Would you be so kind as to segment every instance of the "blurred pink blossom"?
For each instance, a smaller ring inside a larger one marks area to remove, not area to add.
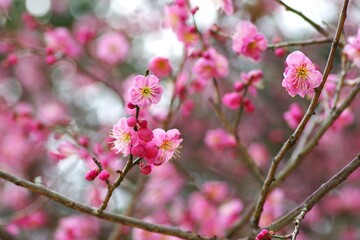
[[[296,103],[292,103],[294,104],[291,104],[289,110],[284,113],[283,116],[284,119],[290,128],[294,129],[297,127],[301,120],[304,114],[302,109],[300,105]]]
[[[227,76],[229,72],[228,65],[228,60],[222,55],[217,52],[214,48],[211,48],[204,52],[203,51],[202,57],[197,60],[194,65],[192,69],[193,72],[196,78],[205,79],[210,79],[214,77],[217,78],[222,78]]]
[[[266,50],[267,46],[267,41],[263,34],[259,33],[255,25],[248,21],[243,21],[238,24],[235,35],[233,36],[233,40],[232,47],[235,52],[240,55],[243,55],[250,58],[255,61],[259,61],[262,53]]]
[[[164,78],[169,76],[172,70],[170,63],[168,59],[163,57],[157,57],[153,59],[152,59],[149,64],[149,70],[153,73],[158,77],[160,78]]]
[[[232,93],[227,93],[223,95],[222,101],[223,105],[233,110],[237,109],[241,106],[242,100],[242,96],[237,92],[230,92]]]
[[[232,148],[236,146],[236,141],[233,135],[232,135],[228,133],[223,129],[221,128],[217,128],[219,129],[214,129],[206,131],[206,135],[204,140],[206,145],[210,148],[214,150],[224,150],[230,148]]]
[[[360,67],[360,28],[359,28],[356,36],[352,36],[348,38],[348,42],[345,46],[344,48],[344,52],[349,59],[352,60],[357,67]]]
[[[73,37],[67,28],[63,27],[58,27],[44,33],[44,38],[47,48],[49,48],[56,52],[58,51],[71,57],[76,57],[80,54],[81,50],[80,47],[73,38]]]
[[[104,61],[107,63],[111,64],[115,64],[119,63],[123,61],[127,55],[130,47],[128,42],[126,38],[123,34],[116,32],[109,32],[104,34],[98,39],[97,43],[96,54],[99,59]]]
[[[82,239],[93,240],[97,239],[100,229],[99,223],[97,219],[93,217],[84,216],[76,215],[71,216],[67,217],[61,219],[57,228],[54,235],[55,240],[77,240]]]

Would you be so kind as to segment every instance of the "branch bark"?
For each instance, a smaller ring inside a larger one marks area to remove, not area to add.
[[[340,171],[329,180],[323,184],[313,193],[300,205],[279,219],[274,222],[269,226],[267,228],[272,230],[277,231],[281,229],[289,224],[293,221],[295,217],[301,213],[302,209],[307,208],[308,211],[310,211],[314,205],[318,203],[324,196],[343,182],[357,169],[360,167],[360,152],[353,160]]]
[[[54,191],[42,185],[33,183],[21,178],[15,176],[0,169],[0,178],[13,183],[16,185],[27,189],[34,193],[42,195],[71,209],[106,220],[111,222],[118,223],[152,232],[179,237],[180,238],[190,240],[216,240],[220,238],[214,237],[210,238],[201,236],[195,233],[188,231],[182,230],[178,228],[172,227],[168,227],[160,225],[154,224],[118,214],[116,214],[106,211],[96,214],[96,208],[87,205],[77,201],[71,199],[66,197],[61,194]]]

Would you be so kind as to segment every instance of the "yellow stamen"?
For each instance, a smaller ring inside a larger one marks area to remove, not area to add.
[[[143,88],[142,88],[141,92],[143,96],[148,97],[150,94],[151,96],[151,89],[149,87],[145,87]]]
[[[308,74],[308,69],[307,71],[306,67],[302,67],[302,66],[298,68],[297,69],[297,77],[300,78],[304,79],[306,78]]]

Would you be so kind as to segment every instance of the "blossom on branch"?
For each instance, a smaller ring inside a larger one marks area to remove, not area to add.
[[[157,162],[157,164],[161,164],[168,161],[179,153],[180,144],[183,140],[180,133],[177,129],[173,129],[169,130],[166,132],[162,129],[155,129],[153,130],[154,136],[153,141],[155,144],[159,149],[159,154]]]
[[[159,102],[161,98],[161,96],[163,92],[163,88],[160,83],[160,80],[154,75],[150,75],[146,77],[142,76],[143,75],[139,75],[134,78],[133,82],[133,86],[129,89],[129,93],[131,98],[131,103],[135,105],[137,105],[141,108],[148,108],[151,104],[155,104]]]
[[[139,140],[137,135],[133,128],[129,127],[127,123],[127,119],[125,118],[121,118],[118,123],[114,125],[110,134],[111,137],[115,139],[113,142],[114,145],[114,149],[116,149],[118,154],[120,151],[125,157],[129,155],[131,150],[131,145],[136,145]]]
[[[284,77],[282,82],[282,86],[285,87],[287,92],[293,97],[298,93],[302,98],[307,93],[313,92],[313,89],[319,86],[322,80],[322,74],[316,69],[314,65],[309,58],[305,56],[301,51],[295,51],[286,57],[286,62],[287,66],[283,75]]]

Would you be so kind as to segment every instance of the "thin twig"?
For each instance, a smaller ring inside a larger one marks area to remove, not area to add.
[[[348,96],[343,100],[338,108],[332,111],[326,120],[322,122],[318,131],[312,138],[301,150],[302,151],[297,152],[291,156],[289,160],[283,169],[279,173],[276,177],[276,182],[272,185],[276,186],[286,179],[297,167],[301,162],[301,160],[315,148],[318,144],[321,138],[337,119],[341,114],[353,101],[357,95],[360,91],[360,83],[358,83],[352,90]]]
[[[138,201],[137,201],[145,186],[146,185],[145,176],[141,174],[142,175],[138,175],[137,186],[137,187],[127,208],[124,214],[126,216],[131,216],[134,214]],[[108,239],[111,240],[119,240],[123,239],[123,233],[124,235],[123,229],[123,225],[115,225],[113,230],[110,235]]]
[[[113,192],[116,188],[120,186],[121,183],[126,175],[134,165],[133,162],[133,157],[130,153],[130,156],[125,166],[122,171],[119,171],[119,175],[118,177],[108,190],[106,195],[105,198],[101,204],[94,212],[94,214],[101,214],[101,213],[107,206],[109,202]]]
[[[92,158],[94,162],[97,166],[101,173],[102,170],[103,172],[103,168],[101,163],[94,157]],[[105,181],[108,188],[109,189],[111,188],[111,184],[109,180],[108,179]]]
[[[268,44],[267,48],[270,49],[275,49],[281,47],[301,46],[314,45],[316,45],[330,43],[332,42],[332,39],[328,37],[324,38],[319,38],[304,40],[288,41],[284,41],[276,43]],[[218,35],[230,40],[234,37],[231,34],[224,32],[218,29],[210,29],[209,31],[214,34]]]
[[[331,43],[332,39],[328,38],[316,38],[318,39],[314,39],[295,41],[281,42],[270,44],[268,44],[267,48],[270,49],[275,49],[281,47],[299,46],[316,45],[322,44]]]
[[[295,219],[294,224],[295,222],[295,227],[293,232],[289,234],[285,235],[272,235],[272,238],[283,239],[287,239],[296,240],[296,236],[297,236],[300,230],[301,221],[304,219],[305,215],[308,211],[307,207],[303,208],[301,212]]]
[[[329,33],[323,28],[319,25],[317,24],[301,12],[291,7],[285,3],[281,0],[274,0],[277,2],[283,6],[284,6],[286,10],[292,12],[296,14],[302,18],[318,31],[321,34],[326,37],[329,37]]]
[[[347,59],[345,53],[342,53],[341,58],[341,73],[340,78],[337,85],[335,93],[335,97],[334,102],[332,108],[334,110],[335,110],[340,98],[341,91],[344,85],[344,82],[347,74],[346,67]]]

